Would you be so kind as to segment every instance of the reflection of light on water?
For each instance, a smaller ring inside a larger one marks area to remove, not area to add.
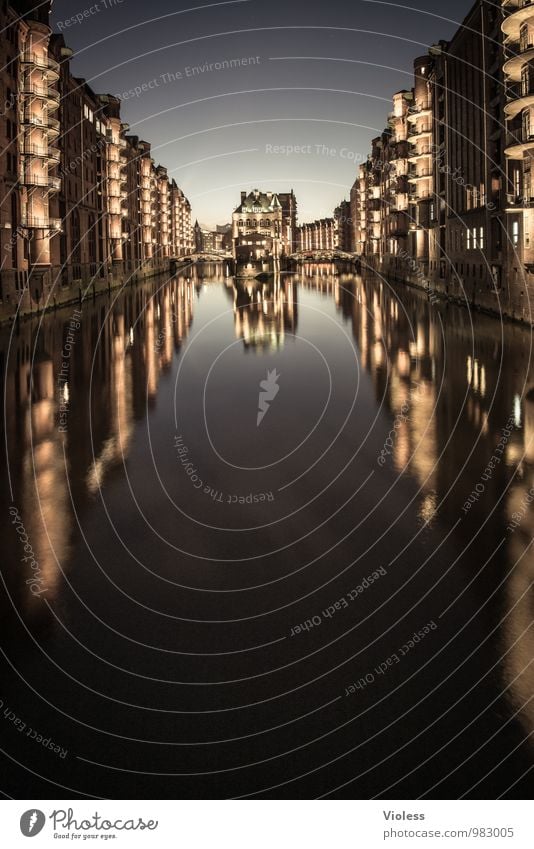
[[[514,400],[514,422],[516,427],[521,427],[521,399],[519,395],[515,395]]]
[[[104,477],[105,471],[112,461],[116,459],[118,453],[117,448],[117,440],[114,438],[107,440],[97,459],[96,458],[88,473],[86,482],[89,492],[93,495],[98,492]]]
[[[534,462],[534,393],[532,389],[530,389],[525,398],[524,417],[524,447],[525,459],[530,463]]]
[[[485,366],[481,365],[477,359],[472,360],[471,356],[467,356],[467,380],[468,386],[472,386],[473,390],[478,393],[485,398],[487,385],[486,378],[486,371]]]
[[[521,466],[523,459],[523,445],[519,442],[511,442],[507,445],[506,452],[506,464],[513,468],[517,468],[518,473],[522,474]]]
[[[506,609],[508,613],[504,618],[501,632],[503,661],[503,676],[507,691],[507,696],[514,708],[530,743],[534,743],[534,633],[532,626],[534,611],[534,593],[532,579],[534,564],[531,542],[534,532],[532,505],[528,503],[529,490],[523,486],[518,486],[512,490],[507,507],[508,520],[512,521],[516,512],[519,516],[519,525],[509,537],[509,560],[514,563],[514,568],[509,574],[506,584]]]
[[[484,366],[481,366],[480,373],[480,393],[482,397],[485,397],[486,391],[486,371]]]
[[[397,432],[397,439],[394,454],[394,464],[397,471],[402,472],[406,471],[410,460],[411,449],[410,444],[410,432],[407,424],[404,422]]]
[[[421,504],[418,515],[421,520],[426,524],[431,523],[435,517],[437,504],[437,494],[433,491],[426,495]]]
[[[410,358],[407,352],[402,350],[399,350],[397,358],[397,366],[399,374],[403,377],[408,377],[410,373],[410,367],[411,363]]]

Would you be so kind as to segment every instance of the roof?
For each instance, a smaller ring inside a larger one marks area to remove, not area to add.
[[[270,192],[261,192],[258,190],[254,190],[244,197],[240,205],[236,208],[235,212],[240,213],[261,213],[272,212],[281,209],[281,204],[277,195]]]

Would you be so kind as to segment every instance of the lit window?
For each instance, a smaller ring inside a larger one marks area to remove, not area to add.
[[[512,225],[512,243],[514,246],[518,246],[519,242],[519,223],[518,221],[514,221]]]
[[[480,226],[479,233],[479,248],[484,251],[485,243],[485,235],[484,228]]]

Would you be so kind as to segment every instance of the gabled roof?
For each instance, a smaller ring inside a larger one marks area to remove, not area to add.
[[[270,192],[261,192],[258,190],[254,190],[244,197],[240,205],[236,208],[235,212],[246,214],[246,213],[271,212],[281,209],[281,204],[277,195]]]

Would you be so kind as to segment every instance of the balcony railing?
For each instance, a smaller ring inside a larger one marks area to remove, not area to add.
[[[21,179],[21,183],[29,187],[45,187],[55,191],[59,191],[61,187],[61,178],[48,175],[38,175],[25,173]]]
[[[416,115],[428,110],[431,109],[431,104],[427,101],[423,101],[419,104],[415,104],[409,107],[408,112],[411,115]]]
[[[42,57],[30,52],[24,52],[21,57],[21,62],[27,65],[31,65],[37,68],[52,71],[59,74],[59,63],[50,57]]]
[[[420,179],[428,178],[433,176],[433,173],[431,169],[426,169],[418,171],[415,169],[409,172],[409,180]]]
[[[425,124],[418,127],[418,128],[414,127],[414,128],[410,133],[410,137],[415,137],[423,135],[432,132],[432,128],[431,125]]]
[[[44,147],[29,143],[25,143],[21,151],[22,155],[35,157],[41,159],[51,160],[54,162],[60,162],[60,151],[55,148],[49,148],[45,145]]]
[[[31,113],[26,113],[23,118],[23,124],[53,131],[59,133],[60,128],[60,124],[58,120],[49,116],[45,116],[45,117]]]
[[[522,91],[522,87],[521,83],[511,83],[505,86],[505,94],[508,99],[515,99],[520,97],[525,96]]]
[[[34,216],[30,214],[22,215],[21,222],[21,227],[29,229],[43,229],[58,232],[62,231],[62,221],[58,218],[47,218]]]
[[[30,80],[22,83],[21,90],[21,94],[29,96],[33,96],[52,101],[57,104],[59,104],[60,96],[58,92],[48,87]]]
[[[529,208],[534,207],[534,197],[520,196],[516,196],[512,194],[506,194],[506,200],[508,207]]]

